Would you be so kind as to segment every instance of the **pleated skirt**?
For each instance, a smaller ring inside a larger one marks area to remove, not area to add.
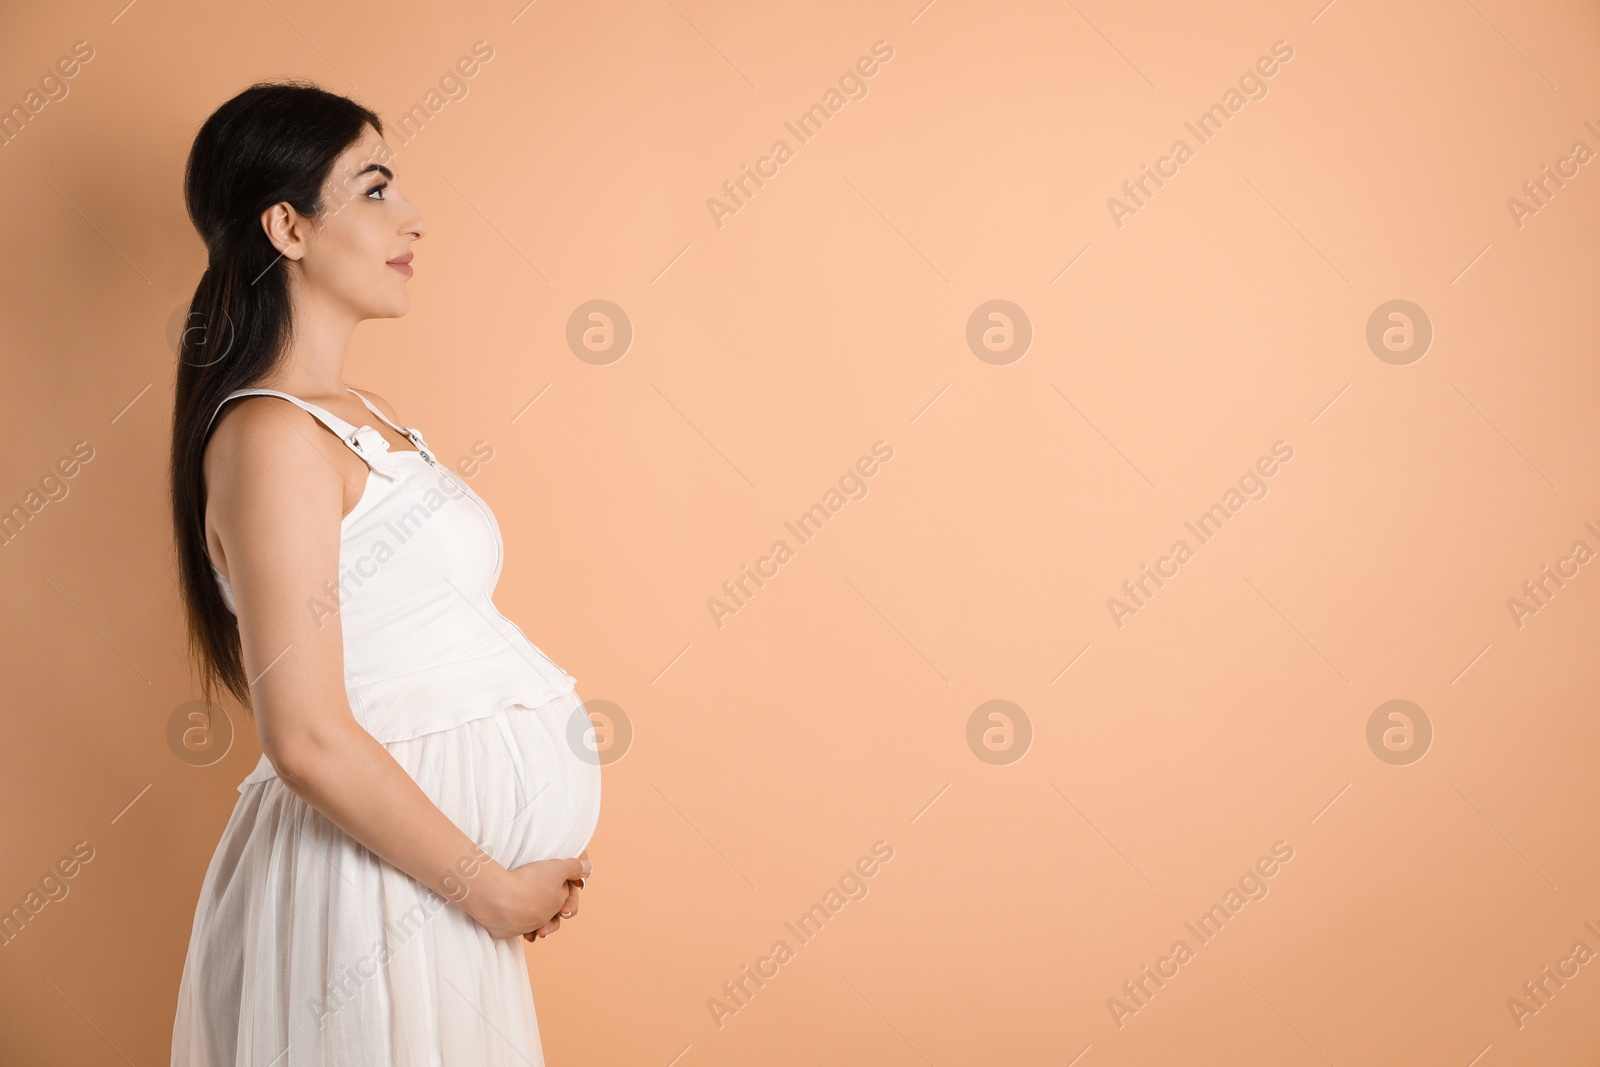
[[[497,940],[459,908],[368,851],[275,778],[245,785],[204,877],[186,957],[173,1032],[172,1067],[542,1067],[544,1061],[522,939]],[[586,848],[598,823],[601,774],[588,717],[574,690],[533,708],[517,706],[447,729],[384,745],[449,819],[507,868],[538,860],[575,857]]]

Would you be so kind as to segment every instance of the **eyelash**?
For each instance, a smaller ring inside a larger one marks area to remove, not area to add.
[[[382,191],[388,187],[387,183],[380,183],[379,185],[368,191],[365,195],[369,197],[374,193],[377,193]],[[385,199],[381,197],[378,199],[382,200]]]

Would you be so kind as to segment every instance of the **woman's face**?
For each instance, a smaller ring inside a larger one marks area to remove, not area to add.
[[[323,188],[323,213],[310,220],[279,203],[262,215],[268,233],[290,264],[292,287],[302,299],[309,298],[360,319],[403,316],[411,307],[407,284],[411,268],[397,269],[396,260],[410,261],[412,243],[427,233],[422,217],[400,191],[398,177],[389,163],[394,154],[373,127],[367,126],[361,139],[344,151],[334,164]]]

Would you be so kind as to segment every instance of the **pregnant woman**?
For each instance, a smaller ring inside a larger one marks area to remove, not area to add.
[[[178,565],[192,648],[207,698],[223,687],[250,709],[265,755],[245,782],[201,886],[179,992],[171,1063],[177,1067],[522,1067],[544,1063],[522,941],[547,936],[576,911],[601,798],[599,762],[575,682],[496,609],[491,597],[502,568],[502,538],[491,510],[379,396],[345,385],[346,348],[358,321],[406,314],[413,245],[427,229],[402,192],[377,114],[307,83],[256,84],[225,103],[200,128],[188,158],[186,206],[210,253],[179,350],[170,472]]]

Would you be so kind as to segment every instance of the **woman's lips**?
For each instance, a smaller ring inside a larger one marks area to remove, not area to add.
[[[412,277],[414,274],[413,268],[407,263],[393,262],[386,264],[398,271],[407,277]]]

